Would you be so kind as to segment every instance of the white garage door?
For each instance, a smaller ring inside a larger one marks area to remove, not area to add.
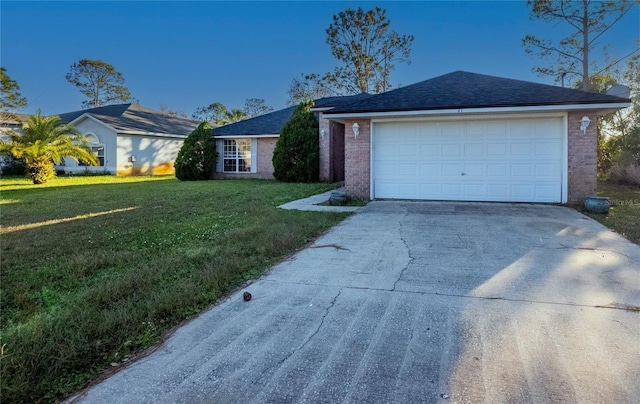
[[[474,201],[542,202],[562,202],[563,118],[545,118],[541,119],[521,119],[394,123],[375,123],[373,133],[373,192],[375,198]]]

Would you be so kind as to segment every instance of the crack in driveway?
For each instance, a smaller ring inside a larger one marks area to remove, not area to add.
[[[391,291],[395,291],[398,283],[411,263],[416,259],[412,256],[411,249],[408,244],[408,243],[403,235],[403,224],[404,218],[405,220],[409,213],[405,213],[405,215],[399,221],[399,225],[398,229],[399,235],[400,240],[402,241],[406,248],[409,259],[407,263],[404,268],[400,272],[398,277],[394,283]]]

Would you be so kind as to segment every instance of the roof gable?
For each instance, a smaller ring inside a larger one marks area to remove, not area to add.
[[[578,90],[524,81],[460,71],[456,71],[411,85],[373,96],[342,107],[337,107],[326,113],[328,115],[342,113],[380,112],[457,109],[536,106],[552,105],[599,104],[630,102],[628,99],[603,94],[586,92]]]
[[[94,118],[118,131],[133,132],[169,134],[187,136],[200,124],[196,121],[170,116],[160,112],[136,105],[130,104],[117,104],[60,114],[60,117],[63,122],[72,122],[85,114]]]

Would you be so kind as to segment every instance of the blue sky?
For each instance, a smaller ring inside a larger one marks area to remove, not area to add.
[[[385,8],[392,27],[401,34],[415,35],[410,65],[399,64],[391,76],[392,85],[407,85],[453,71],[461,70],[550,84],[554,81],[548,77],[539,77],[530,70],[537,61],[524,53],[521,40],[527,33],[546,38],[561,38],[566,32],[562,26],[530,20],[526,1],[322,2],[218,2],[210,1],[188,2],[115,2],[19,2],[2,0],[0,4],[1,32],[1,64],[19,85],[30,103],[23,113],[33,113],[39,108],[44,115],[79,110],[84,96],[63,78],[73,63],[81,59],[100,59],[115,66],[124,76],[126,85],[143,106],[158,109],[161,104],[190,115],[198,107],[218,101],[230,108],[242,108],[246,98],[264,98],[267,104],[277,109],[285,107],[289,85],[293,77],[306,73],[325,73],[337,64],[325,42],[325,31],[335,14],[347,8]],[[622,56],[632,51],[640,37],[640,7],[636,7],[601,39],[609,44],[613,55]]]

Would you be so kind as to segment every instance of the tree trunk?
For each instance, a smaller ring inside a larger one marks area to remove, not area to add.
[[[582,62],[582,83],[583,91],[589,91],[590,87],[589,76],[588,67],[589,69],[589,45],[588,41],[589,33],[588,0],[583,0],[583,14],[582,23],[583,43],[583,47],[582,51],[583,55]]]

